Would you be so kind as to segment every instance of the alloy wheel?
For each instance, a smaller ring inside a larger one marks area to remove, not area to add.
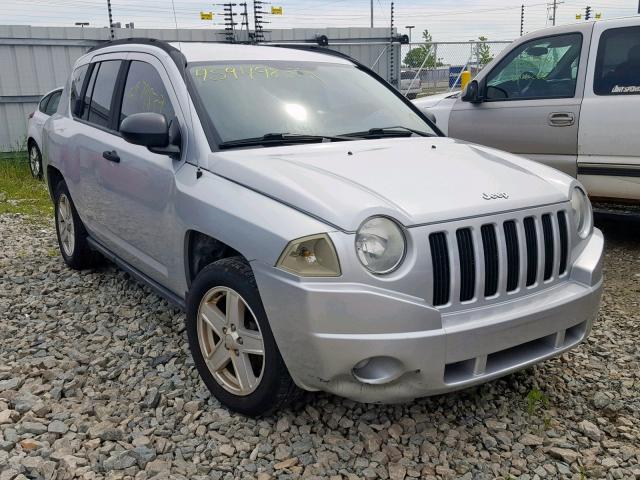
[[[61,244],[65,254],[69,257],[73,256],[75,245],[75,229],[70,201],[66,194],[62,193],[59,198],[57,207],[58,211],[57,219],[58,229]]]
[[[32,175],[39,178],[40,172],[40,164],[38,152],[37,148],[35,146],[31,146],[29,153],[29,159]]]
[[[245,396],[253,392],[259,385],[264,372],[265,360],[265,349],[262,334],[255,315],[241,295],[231,288],[221,286],[210,289],[203,297],[198,310],[197,327],[199,345],[207,367],[218,384],[234,395]]]

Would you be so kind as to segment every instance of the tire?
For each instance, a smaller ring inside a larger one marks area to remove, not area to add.
[[[92,251],[87,241],[87,234],[83,224],[78,215],[75,207],[73,203],[65,182],[61,179],[56,186],[54,192],[54,202],[56,233],[61,254],[66,264],[71,268],[77,270],[87,269],[94,266],[97,254]]]
[[[203,269],[196,277],[187,296],[186,328],[191,352],[198,372],[211,393],[226,407],[239,413],[252,417],[268,414],[299,398],[302,394],[291,378],[278,349],[268,322],[251,268],[241,257],[233,257],[214,262]],[[254,353],[260,350],[260,339],[262,343],[262,355]],[[239,368],[240,376],[236,372],[236,364]],[[231,310],[226,305],[237,306]]]
[[[28,151],[29,161],[29,165],[31,173],[33,178],[40,180],[43,178],[42,167],[42,158],[40,150],[35,142],[31,142]]]

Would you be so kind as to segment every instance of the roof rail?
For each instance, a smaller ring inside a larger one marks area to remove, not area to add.
[[[302,50],[325,54],[334,56],[342,58],[350,61],[360,66],[361,64],[356,60],[352,57],[344,53],[314,44],[310,43],[269,43],[267,44],[263,43],[259,45],[262,45],[272,47],[286,48]]]
[[[93,47],[88,52],[88,53],[112,46],[127,45],[136,44],[156,47],[167,53],[177,66],[184,79],[186,64],[186,58],[179,49],[162,40],[144,37],[131,37],[129,38],[107,41]]]

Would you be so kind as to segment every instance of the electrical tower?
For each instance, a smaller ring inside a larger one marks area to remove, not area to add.
[[[254,0],[253,4],[254,16],[254,39],[255,43],[259,43],[265,40],[264,34],[265,32],[263,24],[268,22],[264,20],[264,16],[266,12],[263,9],[263,5],[271,3],[260,0]]]
[[[216,4],[223,6],[225,25],[225,40],[230,43],[235,43],[235,26],[238,24],[235,21],[235,14],[232,9],[238,4],[234,3],[223,3],[221,4]]]
[[[241,21],[241,31],[246,30],[248,36],[249,32],[249,26],[248,11],[248,7],[247,2],[243,2],[238,4],[243,10],[240,15],[241,15],[242,20]]]
[[[520,28],[520,36],[523,36],[524,30],[524,12],[525,8],[524,5],[525,4],[521,5]]]

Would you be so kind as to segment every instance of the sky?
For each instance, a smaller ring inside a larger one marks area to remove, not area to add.
[[[492,40],[512,40],[519,36],[521,3],[525,5],[524,33],[551,26],[548,4],[554,0],[459,0],[455,1],[433,0],[394,0],[395,25],[400,33],[408,33],[406,26],[413,25],[412,41],[419,40],[422,30],[429,29],[434,41],[468,41],[482,35]],[[42,26],[73,26],[75,22],[89,22],[92,27],[108,26],[107,0],[0,0],[0,24],[24,24]],[[368,27],[370,23],[370,0],[270,0],[272,5],[283,7],[283,16],[268,15],[271,23],[264,28]],[[133,21],[138,28],[175,28],[172,0],[111,0],[114,22],[127,23]],[[558,0],[556,24],[576,23],[576,13],[584,13],[585,6],[590,5],[594,13],[601,13],[604,19],[637,14],[639,0]],[[173,0],[178,28],[221,28],[223,7],[219,4],[200,0]],[[374,27],[386,27],[390,25],[390,0],[374,0]],[[213,22],[200,20],[200,11],[212,11],[217,14]]]

